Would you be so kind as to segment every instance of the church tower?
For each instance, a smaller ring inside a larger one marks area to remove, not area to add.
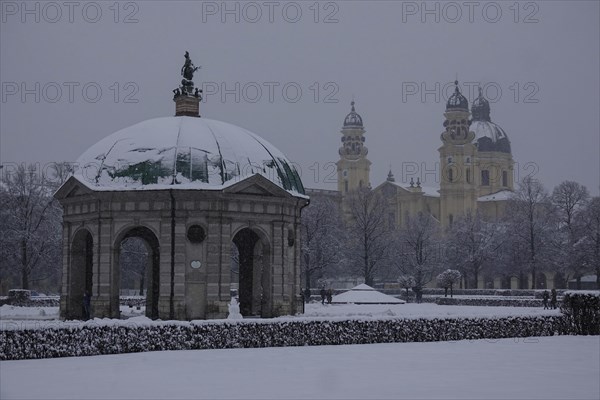
[[[361,117],[355,110],[355,104],[353,100],[351,103],[351,111],[345,118],[343,127],[341,131],[342,137],[342,145],[339,149],[340,158],[337,163],[338,183],[338,190],[343,196],[352,191],[364,187],[370,187],[370,182],[369,175],[371,162],[366,158],[368,151],[367,147],[364,145],[365,141],[364,135],[365,131]]]
[[[512,191],[514,186],[513,179],[513,161],[510,141],[505,131],[497,124],[491,121],[490,114],[490,104],[484,97],[480,87],[478,97],[473,101],[472,108],[472,119],[470,128],[475,134],[475,141],[478,149],[477,166],[478,172],[476,176],[479,186],[479,196],[484,196],[497,193],[504,190]]]
[[[451,225],[455,219],[470,212],[475,212],[477,206],[478,190],[476,176],[477,147],[473,142],[475,138],[475,133],[470,131],[469,110],[468,100],[461,93],[457,81],[455,81],[455,91],[448,100],[444,114],[445,120],[443,124],[445,131],[441,134],[442,146],[438,149],[440,156],[440,221],[443,227]]]

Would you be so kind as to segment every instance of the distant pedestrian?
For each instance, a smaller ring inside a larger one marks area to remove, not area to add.
[[[89,320],[91,317],[91,297],[90,293],[86,290],[84,294],[83,301],[84,314],[83,317],[84,320]]]
[[[306,288],[304,292],[304,297],[305,303],[309,303],[310,301],[311,296],[311,292],[309,288]]]
[[[327,290],[327,303],[330,304],[332,303],[332,298],[333,292],[331,288]]]
[[[556,309],[557,307],[557,294],[556,289],[553,288],[551,291],[551,305],[552,309]]]
[[[549,294],[547,290],[546,289],[543,293],[543,305],[544,309],[548,309],[549,308],[548,306]]]
[[[325,304],[325,300],[326,300],[327,293],[324,287],[320,289],[320,293],[321,299],[323,305]]]
[[[421,303],[422,299],[422,294],[423,292],[421,287],[419,286],[414,286],[416,287],[412,287],[412,291],[415,293],[416,297],[416,301],[417,303]]]

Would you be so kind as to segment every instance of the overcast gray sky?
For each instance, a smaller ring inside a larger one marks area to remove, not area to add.
[[[534,173],[549,189],[564,180],[577,180],[597,196],[600,185],[600,61],[600,10],[598,1],[468,2],[347,1],[169,2],[164,1],[104,2],[3,2],[0,30],[0,78],[2,85],[0,120],[0,159],[5,171],[18,162],[74,161],[89,147],[108,134],[146,119],[175,114],[171,91],[179,85],[184,52],[188,49],[195,64],[203,66],[193,81],[204,84],[205,100],[201,105],[202,117],[226,121],[249,129],[271,142],[299,166],[306,187],[335,188],[334,180],[328,178],[338,157],[341,126],[353,97],[365,123],[373,186],[384,181],[390,164],[397,180],[410,180],[410,170],[423,175],[426,185],[434,186],[443,119],[447,85],[457,77],[471,102],[478,82],[492,101],[492,120],[504,128],[511,140],[518,178]]]

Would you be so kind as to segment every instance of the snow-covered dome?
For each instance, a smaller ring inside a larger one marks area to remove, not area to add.
[[[481,87],[479,90],[479,95],[474,101],[472,107],[472,114],[473,118],[469,129],[475,133],[475,138],[479,151],[490,152],[496,152],[511,153],[511,149],[510,142],[506,133],[501,127],[491,121],[490,114],[490,106],[488,101],[484,98]]]
[[[473,120],[469,129],[475,133],[476,141],[479,152],[496,152],[511,153],[511,149],[510,142],[505,132],[501,127],[490,121],[481,121]]]
[[[304,195],[304,189],[299,175],[294,167],[280,151],[267,141],[247,130],[224,122],[197,117],[175,116],[147,120],[116,132],[90,147],[77,161],[80,168],[75,176],[95,190],[125,190],[179,188],[192,189],[220,189],[253,175],[260,174],[290,193]]]

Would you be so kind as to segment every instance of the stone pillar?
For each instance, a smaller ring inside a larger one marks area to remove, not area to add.
[[[205,319],[225,318],[227,314],[227,301],[223,300],[221,283],[221,279],[223,274],[222,268],[223,244],[223,233],[221,229],[222,218],[217,217],[208,217],[208,224],[207,236],[206,240],[207,244],[206,271],[206,299],[207,303]]]
[[[70,253],[71,241],[71,222],[65,222],[63,226],[62,235],[62,252],[63,256],[62,261],[62,271],[60,305],[60,317],[64,319],[70,316],[70,310],[68,310],[70,291],[70,269],[69,271],[71,255]]]
[[[120,318],[119,303],[119,289],[120,285],[118,272],[114,269],[119,267],[113,264],[118,263],[116,251],[113,247],[112,223],[110,219],[99,218],[96,226],[97,232],[94,243],[94,268],[93,272],[94,276],[93,281],[94,282],[93,295],[91,300],[93,316],[99,318]]]
[[[280,221],[272,222],[272,236],[271,240],[272,250],[272,262],[271,269],[272,273],[271,308],[271,312],[269,316],[279,316],[285,302],[285,292],[284,287],[286,283],[285,280],[285,249],[285,227],[284,223]]]

